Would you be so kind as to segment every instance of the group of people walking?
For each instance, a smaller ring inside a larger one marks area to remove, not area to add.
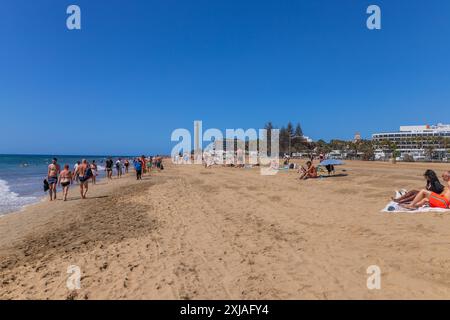
[[[136,174],[136,179],[138,180],[142,180],[142,175],[148,173],[149,173],[153,170],[155,170],[159,171],[164,170],[163,162],[163,158],[160,156],[148,157],[148,158],[143,155],[141,157],[135,158],[133,159],[133,163]]]
[[[67,163],[64,165],[62,171],[57,159],[54,157],[48,167],[47,177],[44,181],[44,191],[48,191],[49,195],[50,201],[56,200],[57,186],[62,187],[63,200],[67,201],[68,192],[71,184],[76,183],[79,185],[81,198],[85,200],[89,189],[89,182],[96,184],[98,173],[98,167],[95,160],[89,161],[85,159],[76,162],[72,171]],[[138,181],[142,179],[142,175],[150,171],[154,168],[159,171],[163,169],[162,161],[162,157],[158,156],[149,158],[143,156],[133,159],[133,163]],[[123,174],[128,174],[131,162],[127,159],[118,158],[115,162],[110,156],[105,162],[105,170],[107,180],[113,180],[114,169],[116,172],[116,177],[121,178]]]
[[[89,188],[88,183],[90,179],[94,185],[95,184],[97,175],[98,168],[95,159],[90,163],[85,159],[76,163],[73,171],[71,171],[69,165],[65,164],[62,171],[59,165],[56,158],[52,158],[52,162],[48,167],[47,179],[44,182],[44,190],[48,188],[50,201],[56,200],[57,186],[58,185],[62,186],[63,196],[63,200],[66,201],[67,199],[69,187],[74,181],[80,185],[80,194],[83,200],[85,199]]]

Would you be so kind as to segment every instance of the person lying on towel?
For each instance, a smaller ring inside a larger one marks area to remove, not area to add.
[[[432,208],[437,208],[450,209],[450,171],[448,171],[443,173],[442,178],[446,182],[446,186],[443,192],[439,194],[428,190],[421,190],[414,199],[410,205],[404,205],[405,208],[412,209],[416,209],[421,207],[427,204]]]

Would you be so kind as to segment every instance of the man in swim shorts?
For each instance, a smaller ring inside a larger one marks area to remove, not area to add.
[[[136,174],[137,181],[138,180],[142,180],[142,163],[138,160],[140,159],[135,159],[133,162]]]
[[[420,191],[412,202],[412,203],[408,205],[404,205],[405,208],[412,209],[416,209],[421,207],[428,203],[431,208],[437,208],[450,209],[450,171],[448,171],[443,173],[442,177],[444,181],[445,181],[447,185],[442,193],[440,194],[435,193],[428,190],[424,190]]]
[[[77,161],[75,165],[74,164],[73,172],[76,172],[78,167],[81,163],[80,161]],[[74,180],[78,183],[79,182],[79,178],[78,176],[74,176]]]
[[[58,175],[60,172],[60,167],[57,163],[57,159],[53,158],[52,162],[48,167],[48,175],[47,179],[49,186],[49,191],[50,201],[55,200],[56,200],[56,188],[58,181]]]
[[[122,174],[122,162],[120,157],[116,162],[115,164],[117,173],[117,177],[120,178],[121,178]]]
[[[110,181],[112,179],[113,169],[113,160],[110,158],[108,158],[105,163],[105,169],[107,176],[107,177]]]
[[[86,159],[83,159],[81,165],[78,166],[77,171],[78,172],[74,173],[79,175],[80,189],[80,194],[82,198],[82,199],[86,199],[86,195],[88,191],[88,181],[92,177],[88,175],[88,168],[90,169]]]

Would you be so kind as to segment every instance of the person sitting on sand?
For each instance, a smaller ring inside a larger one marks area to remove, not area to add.
[[[62,186],[63,190],[63,200],[66,201],[67,201],[67,197],[69,188],[69,185],[72,183],[73,179],[72,173],[69,169],[69,165],[65,163],[63,171],[61,171],[58,182],[59,185]]]
[[[412,209],[416,209],[421,207],[428,203],[430,207],[434,208],[438,208],[449,209],[450,207],[450,171],[446,171],[442,176],[443,180],[445,181],[447,185],[442,193],[439,194],[428,190],[421,190],[414,199],[410,205],[404,205],[405,208]]]
[[[302,173],[299,179],[301,180],[305,180],[311,178],[317,178],[317,170],[315,166],[313,165],[311,161],[306,162],[307,168],[305,168],[302,166],[300,170],[302,171]]]
[[[427,182],[426,186],[426,190],[439,194],[440,194],[444,191],[444,187],[440,182],[436,174],[433,170],[427,170],[424,174],[424,176]],[[417,195],[420,192],[417,190],[411,190],[399,198],[395,199],[391,199],[394,201],[400,204],[404,204],[409,203],[414,200],[414,199]]]

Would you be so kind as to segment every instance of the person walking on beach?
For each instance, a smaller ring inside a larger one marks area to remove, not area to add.
[[[56,188],[58,180],[58,175],[60,172],[60,167],[57,163],[57,159],[53,158],[52,162],[48,167],[48,175],[47,179],[49,186],[49,191],[50,201],[55,200],[56,200]]]
[[[80,192],[82,199],[86,199],[86,195],[88,191],[88,182],[89,180],[92,176],[92,171],[90,168],[86,159],[83,159],[81,165],[78,166],[76,174],[80,175],[79,176],[80,186]]]
[[[105,163],[105,169],[107,176],[108,179],[111,180],[112,180],[113,161],[111,158],[108,158]]]
[[[152,169],[157,169],[156,164],[157,166],[158,160],[158,155],[154,156],[153,155],[152,162]]]
[[[140,159],[141,164],[142,168],[142,174],[148,173],[147,172],[146,159],[145,155],[142,155]]]
[[[162,161],[163,163],[163,158],[160,156],[158,156],[157,159],[157,167],[158,171],[160,171],[164,169],[163,165]]]
[[[135,159],[133,163],[134,163],[134,167],[136,172],[136,176],[137,180],[142,180],[142,165],[140,159]]]
[[[128,169],[129,167],[129,160],[127,159],[126,158],[124,162],[125,169],[125,173],[126,175],[129,171]]]
[[[73,180],[72,173],[69,169],[69,165],[65,163],[63,171],[61,171],[58,181],[58,183],[63,189],[63,200],[66,201],[67,201],[67,199],[69,187]]]
[[[120,178],[121,178],[122,174],[122,165],[120,157],[116,162],[115,164],[117,172],[117,177]]]
[[[96,178],[98,174],[97,172],[97,168],[98,168],[95,160],[94,159],[90,165],[90,167],[92,171],[92,183],[93,185],[96,184]]]
[[[77,170],[78,166],[82,163],[79,161],[77,161],[74,166],[74,168],[73,172],[77,172]],[[77,183],[79,183],[79,176],[77,175],[76,174],[74,178]]]

